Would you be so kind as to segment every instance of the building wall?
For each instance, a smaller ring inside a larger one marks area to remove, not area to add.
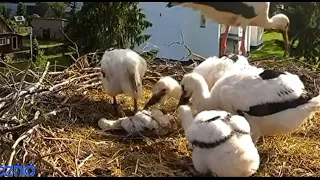
[[[251,43],[250,41],[251,46],[260,46],[263,42],[263,40],[264,28],[259,27],[255,26],[251,26]]]
[[[34,18],[36,19],[32,19],[31,24],[33,28],[33,34],[37,36],[38,37],[43,38],[43,29],[50,29],[50,39],[55,40],[62,40],[65,38],[63,34],[60,30],[61,27],[62,29],[65,27],[65,23],[63,20],[57,19],[48,19]]]
[[[1,39],[5,38],[6,40],[6,45],[0,45],[0,53],[9,53],[18,51],[23,50],[23,43],[22,38],[23,40],[22,36],[16,35],[0,35],[0,39]],[[18,40],[18,49],[13,50],[12,47],[12,39],[11,37],[13,36],[17,36]]]
[[[146,14],[147,20],[153,23],[152,27],[147,29],[144,33],[147,34],[151,34],[151,38],[145,43],[135,48],[136,51],[140,52],[144,50],[156,49],[159,50],[158,58],[165,58],[179,60],[189,54],[185,47],[179,44],[175,44],[168,47],[168,43],[176,41],[180,42],[181,40],[179,30],[174,27],[178,27],[183,33],[185,43],[192,51],[205,57],[219,55],[219,25],[216,23],[207,19],[206,20],[205,28],[200,28],[201,15],[199,11],[195,11],[189,8],[181,7],[179,6],[170,8],[166,8],[167,3],[161,2],[140,2],[140,6],[145,14]],[[187,60],[190,58],[186,58],[183,60]]]

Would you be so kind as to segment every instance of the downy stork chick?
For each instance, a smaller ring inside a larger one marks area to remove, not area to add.
[[[199,112],[204,110],[221,109],[229,112],[233,114],[238,114],[244,116],[248,121],[251,127],[253,141],[256,143],[261,135],[272,135],[289,133],[295,130],[301,126],[305,119],[312,116],[314,111],[320,106],[320,95],[312,98],[306,95],[305,87],[297,75],[292,74],[288,72],[282,72],[271,70],[263,70],[257,71],[245,71],[227,76],[221,78],[209,92],[207,86],[203,77],[195,73],[186,74],[181,82],[182,92],[179,104],[187,102],[191,97],[194,108]]]
[[[250,126],[244,117],[237,115],[233,115],[225,111],[216,110],[204,111],[200,112],[194,118],[192,115],[190,106],[183,105],[178,107],[178,112],[182,122],[188,142],[191,144],[193,152],[192,153],[192,159],[195,169],[202,174],[210,173],[221,177],[247,177],[253,175],[259,167],[260,163],[260,158],[257,150],[250,136]]]
[[[130,117],[126,117],[120,118],[116,120],[108,120],[104,118],[101,118],[98,122],[98,126],[104,131],[122,129],[124,129],[128,134],[133,135],[133,134],[146,132],[150,134],[159,135],[161,136],[164,135],[177,129],[177,124],[173,117],[169,114],[165,114],[163,113],[159,110],[155,109],[156,110],[148,111],[144,110],[142,111],[138,111],[134,116]]]
[[[251,68],[251,66],[248,61],[244,56],[243,56],[230,53],[226,55],[221,57],[215,57],[217,56],[207,58],[207,59],[194,68],[192,72],[197,73],[203,77],[208,85],[208,88],[211,89],[218,79],[219,79],[228,72],[235,72],[245,70]],[[143,109],[146,109],[162,100],[166,100],[172,97],[179,100],[181,93],[181,87],[178,82],[169,76],[166,76],[157,81],[154,86],[152,96]]]
[[[132,96],[134,100],[134,112],[138,111],[137,99],[141,98],[143,91],[142,78],[145,74],[147,69],[147,64],[145,60],[137,53],[129,49],[115,49],[110,51],[106,51],[103,56],[101,62],[101,80],[104,88],[107,94],[113,97],[113,103],[118,107],[117,109],[121,116],[125,116],[123,112],[119,107],[116,99],[116,95],[121,94],[126,94]]]
[[[170,76],[166,76],[159,79],[154,86],[152,92],[152,96],[146,104],[144,108],[145,109],[146,109],[155,104],[161,101],[165,101],[172,97],[178,100],[180,100],[179,99],[181,95],[181,87],[177,81],[171,77]]]
[[[255,26],[262,27],[265,29],[275,30],[281,32],[284,40],[285,46],[285,55],[289,54],[290,48],[289,40],[288,35],[289,26],[290,22],[288,17],[283,14],[277,14],[270,18],[269,17],[269,12],[270,2],[169,2],[167,5],[168,8],[179,5],[191,8],[195,10],[201,11],[204,15],[220,24],[224,24],[227,26],[224,34],[222,40],[220,47],[220,54],[225,54],[227,46],[227,37],[231,26],[240,27],[243,29],[243,34],[241,42],[241,47],[242,55],[246,55],[245,42],[246,26]]]

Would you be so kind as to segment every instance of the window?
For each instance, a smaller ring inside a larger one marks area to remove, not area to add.
[[[0,38],[0,47],[2,45],[6,45],[6,38]]]
[[[202,14],[201,13],[200,20],[200,28],[205,28],[206,22],[205,16]]]

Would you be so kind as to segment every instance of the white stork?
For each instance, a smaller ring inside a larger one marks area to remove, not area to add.
[[[108,95],[113,96],[113,103],[117,108],[118,112],[120,116],[125,116],[125,115],[121,108],[117,105],[116,95],[121,94],[126,94],[132,96],[134,100],[134,113],[138,112],[138,105],[137,100],[142,96],[143,92],[142,78],[145,74],[147,69],[147,61],[138,54],[136,52],[129,49],[114,49],[109,51],[107,50],[104,54],[101,61],[101,80],[104,88]]]
[[[282,14],[278,14],[270,18],[268,13],[269,11],[270,2],[169,2],[167,5],[168,8],[178,5],[189,7],[195,10],[200,10],[202,14],[215,21],[220,24],[225,24],[226,28],[220,47],[220,51],[221,55],[226,54],[227,42],[227,37],[231,26],[241,27],[243,29],[243,33],[241,43],[241,47],[242,55],[246,56],[246,51],[244,42],[245,38],[246,28],[248,26],[255,26],[262,27],[265,29],[280,31],[282,33],[285,45],[285,56],[290,52],[290,47],[288,35],[289,23],[290,25],[289,19],[286,15]]]

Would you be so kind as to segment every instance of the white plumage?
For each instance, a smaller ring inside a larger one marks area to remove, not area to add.
[[[151,111],[142,110],[144,111],[139,111],[132,117],[126,117],[120,118],[117,120],[108,120],[104,118],[100,119],[98,123],[98,125],[101,129],[105,131],[110,130],[123,129],[129,134],[141,133],[145,132],[157,135],[163,135],[168,133],[177,128],[177,125],[174,119],[171,115],[167,114],[163,114],[160,110],[154,110],[150,112]]]
[[[143,91],[142,78],[145,74],[147,69],[147,64],[145,60],[141,56],[135,52],[129,49],[115,49],[110,51],[106,51],[103,56],[101,62],[101,69],[102,73],[101,80],[104,88],[107,94],[113,97],[114,102],[115,106],[117,104],[116,99],[116,95],[121,94],[126,94],[132,96],[134,99],[134,110],[136,113],[138,109],[137,105],[137,101],[142,95]]]
[[[224,111],[215,110],[207,111],[202,111],[193,118],[191,110],[189,106],[183,105],[178,107],[178,113],[185,131],[186,137],[191,146],[193,151],[192,155],[192,159],[195,169],[199,172],[205,174],[209,172],[218,176],[225,177],[229,176],[232,177],[248,177],[255,173],[259,167],[260,161],[258,152],[250,136],[250,127],[245,118],[237,115],[232,115]]]
[[[243,34],[241,42],[241,47],[242,55],[246,55],[246,51],[244,42],[245,38],[246,28],[248,26],[254,26],[263,27],[264,29],[281,31],[284,41],[286,50],[285,54],[288,54],[290,50],[290,47],[288,35],[289,26],[290,22],[288,17],[283,14],[277,14],[270,18],[269,17],[269,12],[270,2],[169,2],[166,7],[170,7],[178,5],[191,8],[199,11],[204,15],[212,20],[216,21],[217,23],[227,25],[226,30],[222,38],[220,49],[221,55],[226,54],[227,43],[227,36],[231,26],[241,27],[243,30]]]
[[[197,73],[203,77],[208,85],[208,88],[211,89],[218,79],[220,79],[226,73],[232,72],[236,73],[236,72],[252,68],[247,59],[243,56],[230,54],[231,55],[221,57],[221,58],[214,56],[208,58],[193,69],[193,72]],[[166,100],[172,97],[178,100],[181,95],[181,87],[178,82],[171,77],[167,76],[162,78],[157,81],[153,88],[152,96],[143,109],[146,109],[162,100]]]
[[[250,124],[253,135],[252,137],[255,143],[261,135],[271,135],[288,133],[294,131],[302,124],[305,119],[309,117],[316,108],[320,106],[320,95],[313,98],[306,97],[304,86],[298,76],[287,72],[282,73],[270,70],[257,69],[253,71],[245,71],[225,76],[219,80],[217,82],[210,92],[203,77],[195,73],[186,74],[180,84],[183,86],[183,92],[179,103],[185,103],[188,99],[192,98],[192,104],[199,113],[204,110],[221,109],[234,114],[240,114],[246,117]]]

